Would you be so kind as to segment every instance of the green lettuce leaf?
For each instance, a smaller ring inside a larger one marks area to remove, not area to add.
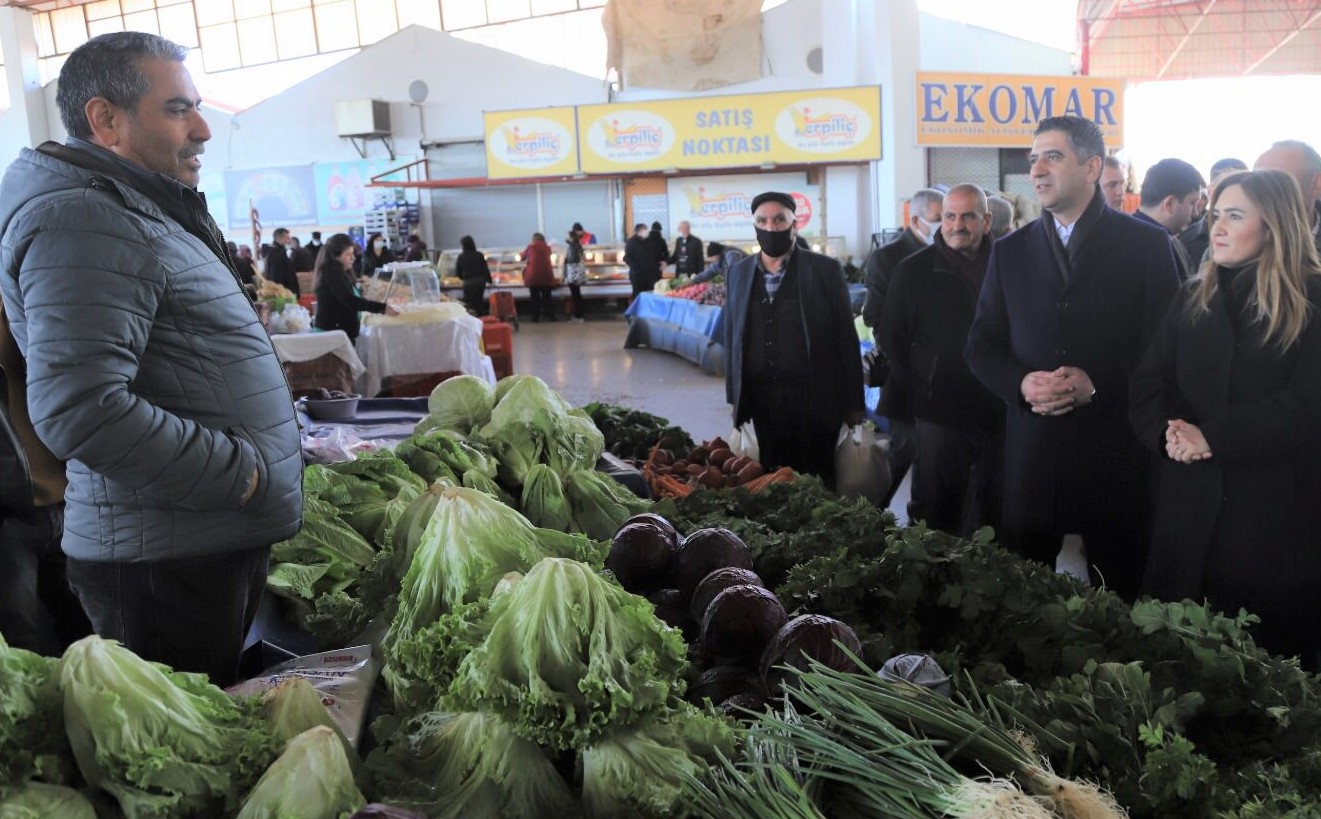
[[[238,819],[339,819],[363,806],[367,801],[356,786],[342,736],[331,727],[320,725],[302,732],[289,741],[284,751],[262,776],[247,798],[238,814]]]

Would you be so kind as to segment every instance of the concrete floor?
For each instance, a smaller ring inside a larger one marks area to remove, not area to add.
[[[619,313],[595,313],[582,324],[565,321],[534,323],[524,319],[514,334],[513,364],[515,372],[538,375],[575,407],[597,400],[622,405],[664,417],[699,441],[729,434],[732,426],[730,407],[725,398],[723,378],[705,374],[699,367],[673,354],[643,348],[626,350],[623,345],[628,323]],[[1080,538],[1068,536],[1057,564],[1057,570],[1086,578],[1086,566]],[[906,523],[911,472],[894,496],[890,509],[901,523]]]

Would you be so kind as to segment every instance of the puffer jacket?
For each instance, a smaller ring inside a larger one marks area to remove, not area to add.
[[[270,341],[216,241],[200,195],[168,179],[132,166],[100,148],[74,143],[88,161],[74,164],[26,148],[9,168],[0,187],[0,286],[15,339],[27,362],[28,404],[36,434],[68,467],[64,550],[72,558],[94,561],[130,562],[197,557],[267,545],[295,535],[302,519],[300,442],[287,384]],[[255,467],[260,479],[255,493],[245,505],[241,501]],[[188,231],[179,214],[195,216]]]

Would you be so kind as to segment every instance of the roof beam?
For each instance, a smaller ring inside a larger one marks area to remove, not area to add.
[[[1156,79],[1162,79],[1170,67],[1197,30],[1205,20],[1218,1],[1219,0],[1210,0],[1201,9],[1198,17],[1186,31],[1183,37],[1170,53],[1156,74]]]
[[[1242,72],[1243,76],[1249,75],[1299,34],[1310,27],[1321,18],[1321,2],[1314,4],[1314,10],[1308,18],[1275,44]]]

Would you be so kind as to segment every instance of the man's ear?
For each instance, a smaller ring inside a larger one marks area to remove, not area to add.
[[[92,133],[93,141],[105,147],[113,147],[119,142],[120,136],[119,132],[123,111],[108,100],[101,97],[94,97],[86,103],[84,110],[85,115]]]
[[[1179,198],[1173,195],[1169,195],[1161,201],[1161,209],[1167,213],[1173,213],[1175,208],[1179,205],[1180,201]]]

